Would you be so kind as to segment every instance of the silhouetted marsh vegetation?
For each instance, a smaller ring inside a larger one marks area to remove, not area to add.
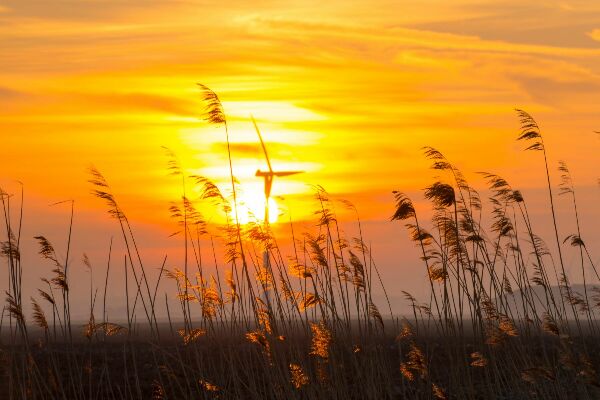
[[[232,217],[239,201],[229,152],[232,196],[225,195],[208,177],[188,176],[173,153],[169,152],[168,172],[181,180],[181,197],[169,209],[179,228],[184,264],[181,269],[167,267],[166,258],[155,281],[149,279],[132,226],[106,179],[96,168],[89,171],[93,195],[104,201],[121,234],[127,254],[112,255],[112,241],[102,286],[96,287],[90,278],[89,300],[89,320],[83,329],[72,322],[69,273],[71,232],[67,238],[66,257],[58,258],[53,244],[43,236],[37,236],[40,257],[53,266],[52,275],[44,278],[36,296],[28,300],[22,291],[21,234],[23,200],[0,191],[3,208],[4,236],[1,249],[9,281],[1,325],[1,393],[13,399],[136,399],[140,398],[275,399],[328,398],[369,399],[527,399],[591,399],[600,397],[598,376],[600,288],[590,282],[600,280],[589,248],[580,231],[576,189],[566,163],[560,163],[561,184],[557,193],[550,183],[550,169],[540,128],[528,113],[518,110],[521,129],[518,139],[527,143],[526,150],[542,152],[548,192],[548,217],[552,222],[552,245],[547,245],[534,229],[524,196],[503,178],[491,173],[482,173],[492,196],[484,201],[459,170],[439,151],[428,146],[423,152],[441,178],[423,191],[433,208],[432,221],[421,220],[412,200],[398,190],[390,204],[391,223],[403,223],[420,254],[431,292],[420,299],[404,291],[411,315],[395,316],[388,301],[375,305],[372,292],[384,282],[362,233],[360,216],[352,204],[342,200],[341,205],[356,211],[357,238],[345,238],[341,232],[335,210],[339,205],[319,186],[315,193],[318,204],[316,229],[294,238],[294,254],[283,255],[269,227],[256,223],[242,225]],[[207,233],[202,207],[219,207],[228,218],[221,228],[226,238],[225,265],[209,270],[201,258],[200,239]],[[106,299],[111,277],[118,273],[126,280],[123,322],[115,323],[107,318]],[[578,231],[565,235],[557,225],[554,199],[556,195],[570,196]],[[226,115],[216,94],[200,84],[206,105],[205,122],[224,128],[229,146]],[[575,287],[568,279],[562,252],[576,250],[583,283]],[[200,188],[201,199],[188,199],[191,185]],[[158,321],[157,305],[166,306],[167,319]],[[168,296],[177,298],[177,309],[169,309]],[[268,251],[270,263],[261,262],[260,252]],[[391,283],[384,290],[401,290]],[[168,284],[170,292],[158,290]],[[93,269],[86,257],[82,263]]]

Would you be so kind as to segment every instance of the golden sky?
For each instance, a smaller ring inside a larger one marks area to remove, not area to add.
[[[52,1],[4,0],[0,3],[0,185],[14,188],[14,179],[24,182],[30,208],[44,210],[55,201],[73,198],[90,219],[105,218],[103,205],[89,194],[86,169],[93,164],[107,176],[129,216],[149,226],[168,226],[167,202],[178,198],[177,180],[167,175],[163,145],[175,151],[189,172],[208,176],[227,188],[227,163],[224,132],[201,121],[202,102],[196,83],[204,83],[220,95],[230,122],[235,176],[250,193],[262,185],[252,174],[264,164],[249,117],[252,113],[261,127],[276,169],[303,169],[306,173],[275,182],[273,193],[299,220],[310,216],[313,205],[309,184],[321,184],[332,194],[355,201],[366,218],[376,222],[388,219],[393,205],[390,192],[396,188],[414,194],[432,181],[420,148],[426,145],[438,148],[480,186],[474,171],[490,171],[505,176],[514,186],[534,191],[544,185],[540,154],[524,153],[514,139],[519,131],[514,107],[529,110],[541,125],[553,169],[560,158],[566,161],[596,218],[599,139],[593,130],[600,130],[600,3],[589,1],[456,1],[436,0],[402,1],[294,1],[56,0]],[[600,233],[589,223],[597,239]]]

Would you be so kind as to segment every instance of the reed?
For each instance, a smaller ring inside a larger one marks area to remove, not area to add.
[[[243,226],[237,218],[238,199],[226,116],[218,96],[205,85],[199,85],[206,106],[201,117],[226,132],[232,195],[223,194],[210,178],[188,174],[173,152],[167,149],[167,171],[181,182],[181,197],[168,206],[181,239],[182,269],[170,265],[166,254],[155,281],[149,276],[130,222],[105,178],[96,168],[89,169],[93,195],[105,202],[122,235],[109,240],[105,269],[82,258],[90,273],[89,299],[89,319],[82,330],[71,321],[69,264],[76,264],[70,254],[74,213],[72,201],[64,258],[47,238],[37,234],[40,258],[52,265],[52,276],[42,278],[42,286],[31,300],[31,313],[24,309],[21,265],[20,242],[23,213],[23,191],[16,197],[0,190],[4,221],[1,254],[7,266],[8,288],[0,322],[1,351],[0,390],[9,399],[191,399],[304,399],[308,398],[389,399],[556,399],[573,398],[592,399],[600,397],[597,309],[600,305],[600,280],[588,242],[583,240],[574,180],[565,163],[558,164],[561,175],[560,195],[569,196],[577,231],[560,240],[546,151],[539,127],[529,114],[518,110],[521,132],[517,139],[531,142],[529,150],[543,151],[554,242],[558,247],[551,252],[533,226],[524,195],[494,173],[481,173],[489,199],[485,200],[448,158],[432,147],[422,149],[438,178],[422,192],[432,209],[424,210],[403,192],[394,190],[390,205],[391,222],[402,222],[419,253],[430,291],[421,299],[404,290],[411,313],[403,317],[395,314],[387,293],[401,291],[400,284],[383,285],[384,277],[364,237],[361,217],[353,203],[335,198],[319,186],[315,187],[315,229],[298,237],[294,222],[288,222],[294,251],[287,257],[270,228],[252,223]],[[120,316],[107,313],[106,298],[115,275],[123,275],[126,325],[114,322]],[[583,293],[579,293],[567,276],[562,247],[567,241],[574,248],[583,279]],[[357,237],[345,237],[336,211],[339,204],[354,213]],[[390,316],[374,301],[376,290],[384,293]],[[164,296],[167,323],[159,323],[156,309]],[[219,212],[225,216],[223,224],[209,223],[204,216]],[[102,317],[95,317],[98,290],[102,297]],[[215,242],[223,242],[224,260],[218,260]],[[269,252],[269,268],[261,263],[263,248]],[[115,240],[123,242],[124,254],[115,254]],[[123,260],[123,272],[114,271],[116,260]],[[553,263],[552,253],[558,254],[558,270]],[[104,285],[97,285],[93,276],[100,276]],[[430,222],[421,216],[432,214]]]

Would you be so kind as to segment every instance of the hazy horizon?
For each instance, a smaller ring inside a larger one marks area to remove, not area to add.
[[[414,201],[424,221],[432,214],[421,193],[436,177],[420,148],[430,145],[442,151],[486,198],[485,182],[476,171],[496,172],[525,194],[536,229],[555,253],[542,158],[514,140],[520,130],[514,107],[530,111],[541,125],[555,189],[559,183],[558,160],[568,163],[577,189],[583,239],[591,245],[600,241],[598,172],[600,83],[600,6],[584,1],[541,1],[525,4],[514,1],[443,2],[385,1],[366,4],[262,1],[251,5],[237,1],[216,5],[194,1],[57,1],[53,2],[5,1],[0,8],[0,128],[2,132],[0,186],[18,200],[21,181],[25,191],[22,243],[25,293],[31,295],[52,267],[38,256],[35,236],[46,235],[64,257],[70,210],[68,204],[50,205],[67,199],[76,201],[71,264],[74,297],[85,297],[89,276],[81,260],[86,252],[94,266],[94,285],[102,290],[110,239],[115,237],[112,277],[122,277],[123,249],[116,222],[108,217],[104,204],[90,194],[87,169],[93,165],[105,175],[134,228],[151,279],[167,254],[167,269],[182,265],[181,238],[168,236],[179,229],[169,215],[169,203],[180,198],[179,179],[169,176],[163,145],[176,152],[187,174],[200,174],[214,180],[224,192],[230,190],[224,131],[201,120],[203,104],[196,82],[207,84],[219,95],[229,119],[234,173],[249,200],[260,194],[262,182],[253,173],[266,166],[249,117],[257,118],[276,168],[304,170],[303,174],[276,180],[272,192],[283,214],[273,228],[284,252],[292,252],[288,219],[293,219],[296,233],[315,230],[313,185],[322,185],[334,199],[348,199],[358,206],[365,234],[396,310],[404,309],[403,289],[424,301],[428,288],[426,272],[402,224],[389,221],[394,209],[392,190],[405,191]],[[574,233],[573,212],[568,198],[556,197],[560,238]],[[353,214],[338,203],[336,211],[349,237],[358,234]],[[122,312],[122,282],[116,281],[108,304]],[[565,244],[567,272],[578,258],[576,250]],[[214,268],[209,240],[202,243],[209,269]],[[86,316],[87,302],[80,302],[72,311]],[[214,208],[201,206],[207,220],[213,218]],[[380,288],[373,288],[379,304],[385,304]],[[579,271],[571,273],[572,282],[581,282]],[[218,249],[218,265],[225,264]],[[211,236],[219,232],[209,226]]]

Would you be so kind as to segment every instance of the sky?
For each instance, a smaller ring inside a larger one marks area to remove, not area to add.
[[[427,287],[422,268],[402,226],[388,221],[393,209],[392,189],[408,192],[427,216],[422,190],[435,178],[422,153],[423,145],[440,149],[480,189],[485,184],[476,171],[496,172],[530,197],[542,231],[548,227],[543,164],[540,154],[522,152],[514,108],[526,109],[538,120],[544,136],[555,186],[559,183],[556,168],[559,159],[568,163],[578,189],[585,237],[596,244],[600,239],[598,200],[600,122],[600,4],[588,1],[362,1],[295,1],[57,0],[53,1],[0,0],[0,188],[17,194],[22,182],[25,192],[25,248],[35,249],[34,235],[43,234],[54,240],[62,253],[70,215],[66,204],[50,205],[65,200],[75,200],[74,249],[77,258],[85,251],[95,263],[104,265],[110,237],[118,234],[102,203],[90,195],[88,168],[93,165],[107,177],[119,201],[136,228],[147,258],[157,265],[168,252],[171,266],[180,259],[178,242],[168,236],[177,228],[169,218],[168,205],[180,197],[179,180],[169,175],[163,145],[175,152],[186,172],[211,178],[226,192],[229,175],[224,130],[202,121],[203,102],[196,83],[206,84],[220,96],[229,122],[234,173],[249,200],[260,192],[262,183],[253,174],[266,166],[249,117],[254,115],[266,141],[275,168],[305,171],[276,182],[272,191],[285,221],[290,218],[304,229],[314,229],[314,185],[322,185],[334,198],[349,199],[358,207],[378,261],[395,294],[409,286],[421,295]],[[28,254],[26,276],[33,283],[50,269],[34,254]],[[564,237],[573,230],[568,201],[558,201]],[[352,215],[339,211],[353,231]],[[87,279],[82,266],[77,279]],[[282,223],[278,234],[287,235]]]

